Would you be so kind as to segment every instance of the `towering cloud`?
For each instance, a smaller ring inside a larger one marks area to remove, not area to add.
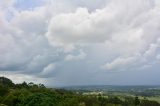
[[[105,81],[110,84],[114,84],[119,83],[119,79],[113,80],[117,76],[130,76],[133,71],[135,75],[140,71],[144,74],[146,70],[152,70],[154,74],[158,69],[160,51],[159,48],[160,36],[159,38],[160,30],[160,4],[159,0],[123,0],[123,2],[120,0],[94,0],[94,2],[91,0],[86,1],[82,0],[73,0],[69,1],[63,0],[46,1],[42,0],[38,1],[38,0],[21,1],[15,0],[2,0],[0,3],[0,69],[1,73],[9,72],[8,77],[11,74],[19,76],[21,75],[28,76],[46,80],[49,85],[52,80],[55,85],[80,84],[90,84],[95,80],[95,84],[100,82],[106,85]],[[24,80],[20,78],[16,80]],[[121,83],[125,83],[124,79]]]

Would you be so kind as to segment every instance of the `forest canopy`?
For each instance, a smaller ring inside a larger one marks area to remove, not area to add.
[[[126,97],[125,100],[123,100],[117,96],[107,96],[107,97],[102,94],[94,95],[82,95],[82,94],[67,90],[61,89],[50,88],[46,88],[43,84],[35,84],[31,82],[29,83],[24,82],[19,84],[15,84],[9,79],[4,77],[0,77],[0,106],[160,106],[160,105],[158,102],[154,101],[150,101],[146,99],[139,99],[137,96],[133,97]]]

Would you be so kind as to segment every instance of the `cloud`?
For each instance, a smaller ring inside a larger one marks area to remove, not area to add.
[[[155,61],[158,61],[159,57],[159,42],[160,24],[159,26],[160,18],[160,5],[159,0],[149,1],[151,0],[124,0],[123,2],[120,0],[115,1],[113,0],[93,0],[96,2],[90,1],[78,0],[65,1],[67,0],[58,0],[52,1],[49,0],[45,1],[40,1],[43,3],[35,3],[32,8],[26,4],[20,3],[13,1],[0,1],[0,45],[0,71],[8,71],[20,77],[21,75],[30,76],[38,78],[52,78],[50,80],[54,80],[57,84],[61,83],[65,84],[88,83],[95,81],[101,82],[102,78],[108,78],[112,79],[108,74],[109,72],[136,70],[145,70],[149,67],[154,70],[153,66],[157,65]],[[21,4],[25,5],[25,9],[17,6]],[[83,78],[83,80],[77,80]],[[23,81],[23,78],[19,79]],[[1,10],[5,9],[5,11]]]
[[[51,63],[45,67],[44,68],[42,72],[41,73],[42,76],[51,76],[49,75],[54,73],[52,72],[55,71],[56,67],[56,64],[55,63]],[[52,76],[54,75],[50,75]]]
[[[95,16],[89,13],[87,9],[83,8],[79,8],[76,12],[76,13],[65,14],[59,15],[55,17],[52,19],[48,29],[49,29],[46,35],[49,40],[52,44],[52,38],[54,41],[53,43],[56,43],[57,40],[57,44],[64,45],[70,43],[92,42],[99,42],[104,40],[106,39],[103,39],[107,37],[107,33],[108,31],[102,27],[97,28],[96,23],[98,24],[98,22],[96,22],[96,15],[98,14],[95,14]]]
[[[14,1],[15,0],[2,0],[0,4],[0,8],[3,9],[5,9],[13,5]]]
[[[45,12],[47,8],[42,7],[38,7],[33,10],[34,11],[26,10],[20,11],[16,10],[16,8],[12,7],[13,8],[13,16],[9,21],[5,18],[5,14],[2,14],[2,20],[0,20],[1,23],[0,26],[2,26],[2,30],[0,32],[0,43],[1,41],[0,50],[0,58],[1,56],[0,65],[0,70],[13,71],[18,72],[24,74],[30,74],[28,75],[40,73],[43,69],[45,67],[49,64],[60,59],[58,59],[59,51],[58,53],[58,48],[51,47],[48,43],[47,39],[45,38],[44,33],[46,32],[48,15],[49,13]]]
[[[157,55],[156,57],[159,61],[160,59],[160,55]]]
[[[159,59],[159,54],[160,50],[159,52],[160,43],[159,40],[160,42],[159,37],[156,42],[149,45],[148,49],[147,47],[146,49],[143,53],[139,54],[136,54],[129,57],[119,57],[114,60],[111,62],[106,63],[105,65],[101,66],[102,69],[109,70],[117,71],[121,70],[125,71],[123,70],[133,70],[140,69],[148,67],[150,67],[154,64],[156,63],[156,59]]]
[[[158,25],[155,23],[160,20],[157,19],[159,18],[154,18],[159,16],[159,14],[157,14],[158,8],[156,8],[155,2],[150,2],[149,0],[145,1],[141,0],[143,1],[127,1],[123,2],[123,3],[119,1],[117,2],[111,1],[107,6],[103,8],[97,9],[95,11],[89,12],[87,8],[76,8],[78,9],[74,12],[66,13],[59,14],[54,17],[51,18],[46,36],[48,40],[51,45],[56,46],[62,47],[65,49],[71,46],[72,44],[72,48],[76,48],[74,46],[83,44],[93,43],[91,44],[98,43],[103,43],[107,42],[107,45],[111,47],[111,49],[113,48],[117,48],[117,52],[121,52],[129,55],[134,53],[135,52],[144,52],[147,46],[154,41],[157,37],[158,30],[157,29]],[[132,4],[136,4],[136,8],[132,6]],[[148,31],[148,27],[152,30],[153,31]]]
[[[132,65],[136,63],[138,59],[137,57],[128,57],[126,58],[117,58],[110,63],[108,63],[102,66],[103,69],[117,71],[118,70],[119,71],[124,70],[122,71],[127,70],[127,68],[128,68]]]
[[[80,54],[76,55],[74,55],[68,54],[65,58],[66,61],[71,61],[78,60],[82,60],[86,58],[86,54],[82,51],[80,51]]]
[[[36,84],[43,83],[47,83],[45,78],[38,78],[38,77],[33,75],[29,75],[17,73],[2,71],[1,70],[0,75],[6,77],[10,79],[15,83],[22,83],[22,81],[24,81],[28,83],[31,82],[38,83]]]
[[[156,55],[159,51],[160,45],[160,38],[158,38],[156,42],[156,43],[149,44],[151,45],[149,46],[148,50],[145,51],[144,56],[147,57],[152,57]]]

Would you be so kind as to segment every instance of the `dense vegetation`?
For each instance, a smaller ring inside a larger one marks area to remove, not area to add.
[[[0,106],[160,106],[160,105],[158,102],[154,101],[150,101],[146,99],[139,99],[137,96],[133,97],[125,97],[125,99],[122,99],[117,96],[104,96],[103,94],[93,95],[82,95],[82,94],[70,91],[68,91],[61,89],[54,89],[46,88],[43,84],[39,84],[29,83],[24,82],[20,84],[14,84],[11,80],[4,77],[0,77]]]

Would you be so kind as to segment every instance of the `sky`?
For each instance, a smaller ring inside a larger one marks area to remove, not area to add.
[[[83,85],[160,85],[160,77],[159,79],[160,71],[160,0],[0,0],[0,76],[4,76],[10,78],[16,83],[20,83],[24,81],[28,82],[43,83],[48,86],[60,86]]]

